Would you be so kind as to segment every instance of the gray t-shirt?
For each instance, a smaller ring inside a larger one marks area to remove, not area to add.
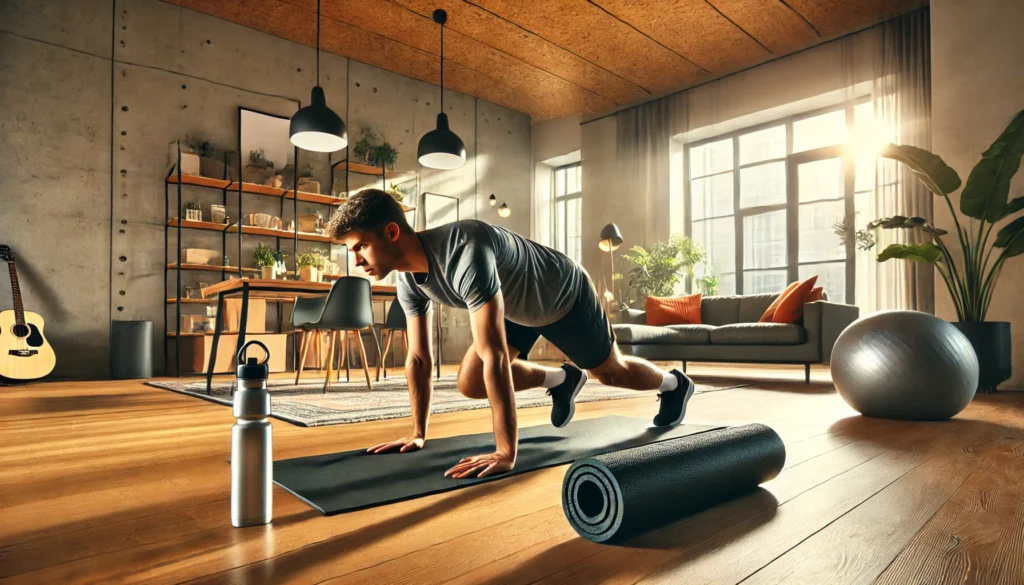
[[[463,220],[418,233],[429,263],[429,273],[399,273],[398,278],[398,299],[406,314],[411,317],[427,313],[431,301],[451,307],[464,308],[475,311],[488,302],[500,289],[503,295],[506,319],[528,327],[540,327],[557,321],[571,309],[587,276],[581,266],[559,252],[504,229],[476,220]]]

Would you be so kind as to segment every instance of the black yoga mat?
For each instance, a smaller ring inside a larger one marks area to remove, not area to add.
[[[494,452],[493,432],[429,440],[423,450],[410,453],[367,454],[364,449],[340,453],[297,458],[274,462],[273,481],[323,513],[329,515],[405,500],[503,478],[532,470],[564,464],[583,458],[709,431],[720,427],[697,425],[680,425],[676,427],[653,427],[650,420],[613,416],[573,422],[561,429],[546,425],[520,428],[516,467],[509,473],[478,479],[454,480],[443,476],[444,472],[464,457]]]
[[[562,488],[563,510],[570,524],[584,538],[599,543],[620,541],[642,532],[674,521],[756,489],[758,485],[777,476],[785,462],[785,446],[780,437],[766,425],[753,424],[718,430],[612,452],[575,462],[566,473]]]

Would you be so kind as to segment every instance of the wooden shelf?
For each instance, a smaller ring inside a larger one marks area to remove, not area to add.
[[[191,175],[186,175],[172,174],[167,179],[167,183],[178,184],[176,183],[219,189],[224,189],[230,185],[232,181],[225,179],[215,179],[207,177]]]
[[[239,191],[240,187],[243,193],[259,194],[264,195],[280,197],[285,193],[284,189],[263,185],[246,182],[231,182],[228,186],[228,191]]]
[[[239,267],[230,266],[206,265],[182,263],[180,267],[183,270],[212,271],[216,272],[239,273]],[[241,272],[256,274],[261,273],[261,270],[252,268],[242,268]],[[179,266],[175,263],[171,263],[166,266],[167,269],[174,270]]]
[[[351,173],[375,176],[384,176],[384,169],[379,167],[375,167],[363,164],[345,161],[345,162],[339,163],[335,170],[342,170],[346,169]]]
[[[237,233],[238,225],[233,225],[225,230],[225,225],[208,222],[181,220],[180,224],[182,228],[232,233]],[[242,233],[246,234],[273,237],[284,239],[293,239],[293,232],[268,228],[263,228],[251,226],[242,226]],[[298,240],[328,243],[334,242],[329,236],[299,232],[297,238]],[[179,227],[179,218],[173,218],[167,224],[171,227]]]
[[[298,194],[298,200],[306,202],[317,203],[326,205],[339,206],[345,203],[348,200],[344,198],[335,197],[328,195],[318,194],[299,191]],[[286,199],[295,199],[295,191],[286,191],[283,196]]]

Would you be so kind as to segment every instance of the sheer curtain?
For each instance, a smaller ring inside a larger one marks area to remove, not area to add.
[[[617,182],[606,188],[608,204],[604,216],[620,225],[628,245],[650,245],[679,231],[690,211],[682,206],[682,147],[771,122],[785,120],[846,103],[857,104],[854,120],[871,116],[874,139],[930,148],[930,57],[929,13],[926,7],[858,33],[616,113],[615,160],[586,159],[585,164],[615,166]],[[854,252],[856,302],[864,313],[894,308],[934,312],[933,268],[904,262],[877,263],[874,256],[890,242],[918,241],[916,232],[879,230],[874,250]],[[894,214],[932,218],[932,195],[900,166],[876,159],[876,153],[853,148],[854,135],[843,135],[850,148],[848,156],[857,159],[859,173],[855,208],[854,229],[862,229],[873,219]],[[628,271],[627,263],[615,262],[618,272]]]
[[[879,33],[876,70],[872,92],[875,119],[881,122],[888,138],[898,144],[910,145],[931,150],[931,78],[929,9],[925,8],[879,25]],[[869,289],[866,295],[867,310],[906,309],[934,313],[934,267],[926,264],[896,261],[879,263],[872,257],[864,278]],[[874,219],[896,215],[917,216],[932,220],[934,197],[906,167],[885,159],[878,159],[874,195],[871,205]],[[926,241],[919,230],[878,230],[876,248],[871,252],[879,252],[891,243],[922,243]]]

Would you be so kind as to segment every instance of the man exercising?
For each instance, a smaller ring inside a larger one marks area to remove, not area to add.
[[[496,452],[463,459],[444,474],[453,478],[482,477],[511,470],[516,462],[518,437],[514,390],[545,387],[552,399],[551,424],[565,427],[574,415],[574,400],[588,379],[588,371],[603,384],[638,390],[659,390],[660,406],[653,424],[660,426],[677,425],[683,418],[695,385],[680,371],[664,372],[645,360],[620,354],[609,322],[586,271],[563,254],[504,229],[474,220],[463,220],[418,233],[410,227],[398,202],[381,190],[363,190],[348,200],[334,215],[328,228],[330,236],[348,246],[357,266],[378,280],[398,270],[398,299],[407,316],[409,346],[406,367],[412,409],[413,435],[373,446],[367,452],[412,451],[424,448],[432,391],[432,366],[429,319],[431,302],[469,310],[474,343],[462,360],[457,382],[460,392],[467,397],[490,400]],[[542,367],[527,361],[530,350],[542,335],[572,360],[559,369]]]

